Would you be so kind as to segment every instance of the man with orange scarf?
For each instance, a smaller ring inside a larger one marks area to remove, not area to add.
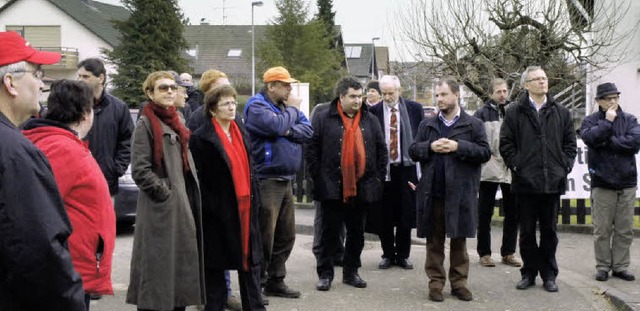
[[[316,286],[317,290],[326,291],[330,289],[334,274],[334,264],[333,257],[339,242],[338,234],[342,223],[346,225],[347,232],[345,250],[343,261],[343,283],[359,288],[365,288],[368,284],[358,275],[358,269],[361,265],[360,257],[364,244],[364,221],[368,204],[381,200],[382,190],[382,181],[386,175],[386,167],[388,159],[383,133],[376,118],[368,112],[368,107],[362,104],[363,88],[357,80],[349,77],[340,80],[336,87],[337,98],[313,120],[314,133],[306,148],[305,157],[310,176],[314,179],[314,198],[321,201],[322,215],[322,224],[321,247],[317,268],[319,280]]]

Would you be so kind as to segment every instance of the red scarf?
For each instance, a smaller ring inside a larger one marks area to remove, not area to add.
[[[237,198],[241,230],[243,271],[249,271],[249,239],[251,202],[250,198],[251,194],[251,186],[249,162],[242,136],[238,126],[235,121],[231,121],[229,130],[231,137],[231,142],[222,128],[215,118],[211,118],[216,132],[222,143],[230,162],[230,168]]]
[[[149,100],[142,110],[142,115],[146,116],[150,121],[154,138],[153,155],[154,163],[159,166],[162,166],[163,152],[163,131],[160,122],[165,124],[179,135],[182,149],[182,153],[183,171],[186,172],[190,171],[188,160],[188,143],[191,132],[182,123],[179,118],[176,108],[172,105],[167,109],[156,104]]]
[[[357,181],[364,175],[366,162],[363,136],[359,124],[362,113],[358,111],[353,119],[347,117],[343,111],[339,100],[337,104],[339,114],[343,122],[345,130],[343,136],[341,165],[342,169],[343,183],[343,202],[346,203],[350,197],[357,197]]]

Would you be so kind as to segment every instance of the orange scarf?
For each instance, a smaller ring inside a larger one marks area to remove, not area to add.
[[[225,150],[230,162],[230,168],[238,204],[238,210],[240,218],[240,222],[242,249],[242,257],[243,271],[249,271],[249,238],[250,232],[251,190],[251,186],[249,162],[242,136],[238,126],[235,121],[231,121],[229,130],[231,137],[231,142],[222,128],[215,118],[211,118],[212,122]]]
[[[349,198],[357,196],[357,181],[364,175],[365,169],[366,159],[363,136],[359,126],[362,113],[358,111],[353,119],[347,117],[342,108],[339,100],[337,106],[339,114],[343,122],[345,130],[343,136],[341,165],[343,180],[343,202],[347,203]]]

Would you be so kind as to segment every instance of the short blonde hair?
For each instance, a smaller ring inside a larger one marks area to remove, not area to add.
[[[155,86],[155,82],[158,80],[163,79],[170,79],[174,81],[175,81],[174,75],[168,71],[157,71],[150,73],[145,80],[142,85],[142,89],[144,94],[148,99],[147,91],[153,91]]]
[[[227,78],[228,80],[228,77],[225,73],[218,70],[212,69],[205,71],[202,75],[199,84],[199,86],[202,91],[206,93],[216,81],[220,78]]]

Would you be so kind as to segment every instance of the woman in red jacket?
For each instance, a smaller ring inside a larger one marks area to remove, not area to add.
[[[107,184],[98,165],[81,139],[91,128],[93,121],[92,100],[93,96],[89,87],[82,82],[62,79],[53,83],[48,100],[48,110],[44,119],[31,119],[24,126],[23,134],[44,152],[50,163],[60,192],[64,202],[73,230],[68,242],[74,267],[82,276],[85,293],[85,301],[89,310],[89,294],[113,294],[111,279],[112,256],[115,244],[115,215]]]

